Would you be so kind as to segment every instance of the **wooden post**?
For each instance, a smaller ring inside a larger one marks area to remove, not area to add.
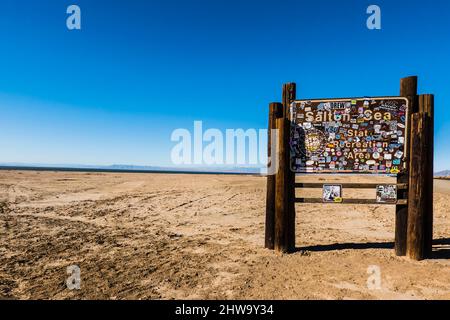
[[[276,175],[275,202],[275,236],[274,247],[276,251],[287,253],[291,251],[291,247],[289,242],[290,238],[289,234],[290,230],[289,193],[288,194],[289,178],[289,144],[288,140],[289,138],[290,122],[284,117],[276,119],[276,126],[278,130],[278,154],[277,161],[280,161]]]
[[[282,98],[284,114],[285,119],[289,120],[289,135],[287,139],[288,156],[287,165],[287,177],[288,209],[288,228],[288,244],[290,252],[295,250],[295,231],[296,223],[295,200],[295,172],[291,168],[290,146],[291,128],[290,109],[291,103],[296,100],[296,83],[288,83],[283,85]]]
[[[407,255],[411,258],[417,260],[423,260],[427,255],[427,253],[432,251],[425,247],[427,233],[427,222],[429,214],[429,205],[432,204],[432,192],[430,197],[430,192],[426,189],[432,189],[430,185],[429,172],[430,161],[429,152],[431,147],[429,143],[432,137],[431,124],[431,118],[424,112],[412,114],[411,129],[411,140],[410,151],[411,157],[409,187],[409,202],[407,236]]]
[[[295,250],[295,173],[291,170],[290,147],[290,139],[291,129],[290,114],[289,110],[291,102],[295,101],[296,95],[296,86],[294,82],[283,85],[283,96],[282,113],[281,117],[275,120],[278,133],[278,153],[276,159],[278,162],[278,169],[275,176],[275,214],[274,249],[277,251],[287,253]]]
[[[265,248],[270,249],[274,249],[275,223],[275,190],[276,186],[275,177],[276,172],[273,171],[272,164],[275,168],[277,159],[271,155],[275,156],[276,150],[272,150],[272,137],[273,139],[271,130],[276,129],[276,119],[282,117],[283,113],[283,107],[281,103],[271,103],[269,106],[268,137],[268,166],[267,179],[266,210],[265,233]]]
[[[433,229],[433,207],[434,177],[434,95],[426,94],[428,95],[421,95],[419,106],[420,111],[426,113],[430,119],[430,137],[427,143],[430,147],[429,147],[427,155],[428,159],[428,170],[427,177],[428,179],[426,193],[427,201],[425,217],[425,256],[429,259],[432,255]]]
[[[395,252],[397,256],[402,256],[406,255],[407,240],[408,212],[408,205],[396,205],[395,239]],[[417,94],[417,83],[418,81],[416,76],[402,78],[400,84],[400,96],[408,98],[409,104],[408,113],[407,117],[408,121],[407,130],[407,149],[410,145],[411,131],[410,119],[412,114],[418,111]],[[405,172],[397,176],[397,183],[409,183],[409,172],[410,154],[406,156],[406,161],[407,167]],[[397,190],[397,198],[400,200],[407,199],[408,195],[408,190]]]
[[[283,85],[282,99],[283,107],[284,107],[283,116],[287,119],[291,118],[289,112],[291,103],[296,100],[296,84],[294,83],[288,83]]]
[[[422,129],[424,133],[412,132],[412,142],[411,147],[414,148],[414,156],[411,160],[410,191],[410,203],[408,220],[412,220],[408,225],[408,254],[411,258],[419,260],[431,257],[433,248],[433,182],[434,124],[434,96],[430,94],[419,95],[419,111],[422,117],[426,117],[427,121]],[[421,143],[418,149],[414,143]],[[416,130],[414,125],[412,129]]]

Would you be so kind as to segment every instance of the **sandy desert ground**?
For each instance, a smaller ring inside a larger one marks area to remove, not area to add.
[[[396,256],[393,251],[394,223],[394,207],[375,205],[297,205],[297,253],[284,256],[263,248],[266,178],[254,176],[87,173],[19,171],[0,171],[0,298],[13,299],[245,299],[450,299],[450,181],[435,180],[435,242],[433,259],[419,262]],[[77,264],[81,270],[81,290],[69,290],[66,286],[66,267]],[[382,287],[368,289],[368,268],[372,265],[380,266]],[[347,176],[344,181],[385,181],[392,178]],[[374,191],[368,190],[364,196],[374,197]],[[336,181],[343,181],[343,177],[335,177]],[[320,191],[304,190],[310,193]]]

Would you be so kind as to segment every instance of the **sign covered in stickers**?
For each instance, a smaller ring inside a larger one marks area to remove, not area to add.
[[[292,161],[291,166],[294,171],[311,173],[330,172],[376,173],[397,174],[405,170],[406,135],[408,99],[399,97],[367,98],[323,100],[303,100],[292,102],[290,112],[292,123],[290,144]]]

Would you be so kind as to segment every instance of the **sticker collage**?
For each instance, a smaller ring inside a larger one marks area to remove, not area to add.
[[[291,158],[291,169],[298,173],[372,173],[396,175],[404,170],[404,162],[406,142],[406,130],[408,101],[404,98],[358,98],[356,99],[317,100],[303,100],[292,102],[290,110],[291,120],[291,138],[290,142]]]

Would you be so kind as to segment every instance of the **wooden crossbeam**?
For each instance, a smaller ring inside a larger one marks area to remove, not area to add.
[[[380,203],[373,199],[343,199],[342,202],[335,202],[337,203],[329,202],[324,202],[322,198],[296,198],[295,201],[297,203],[310,203],[308,204],[316,203],[325,204],[323,203],[330,204],[363,204],[384,205],[407,205],[407,201],[406,199],[402,199],[395,201],[397,202],[389,203]]]
[[[387,183],[371,184],[365,183],[367,184],[361,183],[341,183],[335,182],[337,183],[295,183],[295,188],[315,188],[313,189],[320,188],[318,189],[323,188],[323,185],[334,185],[332,184],[341,185],[343,189],[344,188],[351,189],[371,189],[375,188],[380,185],[397,185],[397,189],[400,190],[405,190],[408,188],[408,184],[404,183],[397,184],[393,183],[394,184]]]

